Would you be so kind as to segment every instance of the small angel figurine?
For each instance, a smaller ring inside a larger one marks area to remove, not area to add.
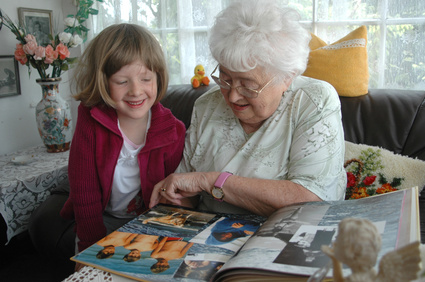
[[[384,255],[379,263],[379,271],[377,274],[374,268],[376,263],[378,254],[381,248],[381,237],[377,229],[373,223],[367,219],[351,218],[341,220],[338,226],[338,234],[332,246],[333,247],[322,245],[322,251],[332,259],[333,267],[333,277],[335,282],[350,281],[410,281],[417,278],[417,273],[420,269],[420,255],[419,242],[411,243],[393,251],[389,252]],[[352,274],[344,278],[342,272],[342,267],[341,263],[346,264],[351,270]]]

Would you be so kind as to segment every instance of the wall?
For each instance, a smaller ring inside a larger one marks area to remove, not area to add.
[[[35,107],[41,98],[41,87],[34,81],[39,77],[37,71],[34,69],[29,77],[27,66],[23,66],[19,64],[19,70],[21,89],[21,95],[0,98],[0,155],[13,152],[25,148],[43,144],[39,135],[35,119]],[[72,4],[73,0],[37,0],[39,1],[26,0],[2,1],[1,6],[2,11],[6,14],[16,23],[18,23],[18,8],[21,7],[37,9],[47,9],[53,11],[53,25],[55,30],[63,31],[63,15],[75,14],[76,9]],[[15,37],[9,29],[3,26],[0,32],[0,55],[13,55],[17,41]],[[62,77],[62,82],[60,86],[60,95],[70,103],[72,112],[72,118],[73,128],[75,128],[76,120],[76,110],[78,103],[72,100],[71,95],[69,80],[72,76],[72,72],[68,71]],[[74,47],[71,51],[71,56],[78,56],[81,51]]]

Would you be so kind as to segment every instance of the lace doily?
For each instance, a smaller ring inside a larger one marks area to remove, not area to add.
[[[95,282],[97,281],[101,282],[102,281],[106,281],[113,282],[113,278],[111,273],[107,272],[94,268],[86,266],[79,270],[81,271],[76,272],[64,280],[62,281],[65,282],[74,282],[87,281],[91,281]]]

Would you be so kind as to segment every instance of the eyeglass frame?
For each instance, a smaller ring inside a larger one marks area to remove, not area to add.
[[[249,88],[242,86],[232,87],[232,85],[218,77],[214,75],[213,75],[216,71],[219,65],[218,63],[217,65],[213,71],[210,75],[220,88],[223,89],[229,90],[234,89],[241,95],[248,98],[257,98],[262,91],[273,81],[276,76],[273,76],[262,88],[258,90]],[[246,94],[241,93],[239,89],[245,89],[249,91],[249,92],[253,92],[253,96],[244,95]]]

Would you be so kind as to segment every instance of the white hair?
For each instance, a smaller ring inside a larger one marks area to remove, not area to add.
[[[277,72],[277,75],[283,78],[293,77],[302,74],[306,68],[309,52],[310,33],[299,24],[299,14],[291,8],[280,8],[275,1],[249,1],[234,2],[217,15],[214,25],[211,30],[209,41],[210,50],[215,60],[221,65],[234,72],[246,72],[259,66],[271,72]]]

